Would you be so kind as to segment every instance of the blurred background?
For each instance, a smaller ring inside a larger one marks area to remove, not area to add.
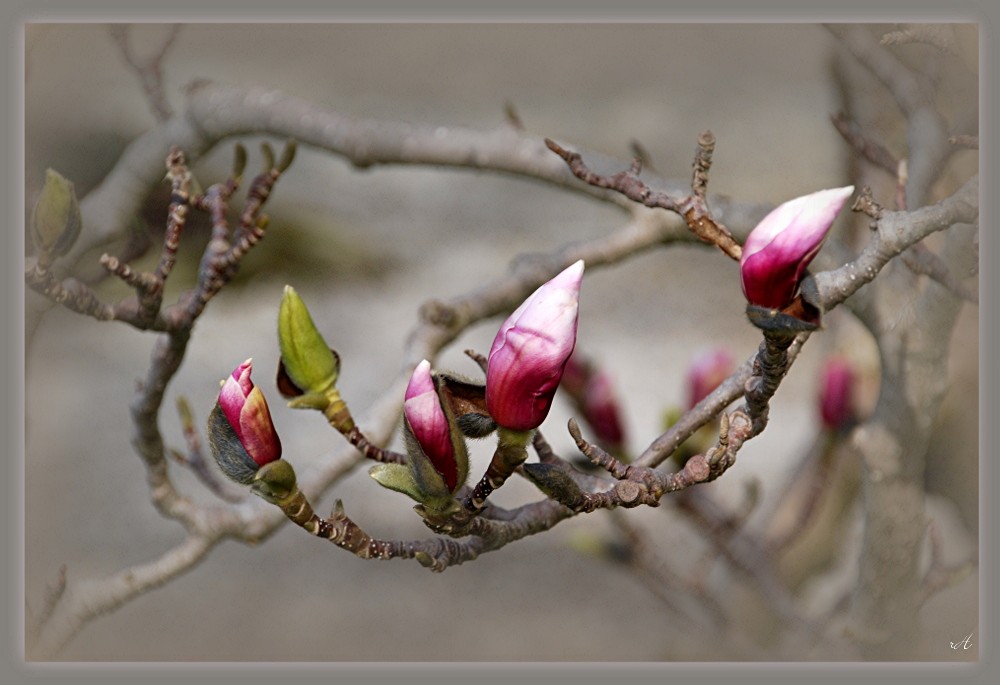
[[[836,42],[822,27],[807,25],[533,25],[194,24],[182,26],[163,64],[167,100],[182,112],[184,86],[201,77],[226,84],[269,86],[353,117],[488,129],[504,125],[506,105],[514,105],[527,131],[628,161],[634,139],[648,151],[658,174],[687,183],[698,134],[708,127],[718,138],[709,192],[752,203],[777,203],[811,191],[850,184],[849,150],[829,122],[842,103],[831,68]],[[725,650],[691,640],[685,625],[624,566],[590,551],[615,535],[602,512],[572,521],[437,575],[408,562],[365,562],[288,526],[255,548],[225,541],[191,572],[85,627],[62,655],[67,660],[519,661],[688,660],[728,658]],[[421,302],[463,294],[504,273],[511,258],[605,235],[628,219],[620,209],[578,194],[494,173],[380,166],[362,172],[324,152],[303,147],[269,201],[270,228],[264,241],[200,319],[183,366],[168,390],[160,425],[170,447],[185,445],[173,401],[184,395],[203,426],[223,376],[248,356],[257,360],[287,457],[298,466],[329,458],[343,443],[317,415],[284,409],[268,376],[277,356],[275,322],[283,284],[294,285],[343,361],[340,388],[357,415],[392,382]],[[149,502],[143,467],[131,448],[128,402],[148,363],[155,336],[52,308],[28,334],[26,380],[26,594],[34,608],[65,563],[72,578],[102,576],[156,557],[183,538],[179,525],[161,519]],[[740,362],[756,349],[760,335],[745,320],[736,264],[714,250],[687,244],[648,252],[620,265],[587,273],[581,297],[579,348],[612,375],[625,412],[629,449],[637,454],[663,430],[664,413],[686,402],[685,373],[699,352],[722,345]],[[156,124],[141,86],[104,24],[35,24],[26,34],[25,173],[29,208],[50,166],[74,181],[80,197],[101,180],[130,141]],[[761,487],[760,513],[772,510],[792,467],[816,437],[819,370],[828,354],[845,353],[860,372],[862,409],[873,405],[879,365],[872,344],[846,312],[836,311],[808,345],[773,402],[769,429],[741,452],[738,465],[706,490],[738,511],[751,481]],[[977,532],[978,336],[975,307],[963,309],[949,370],[954,380],[930,454],[928,514],[945,529],[948,555],[965,558]],[[373,484],[363,466],[314,504],[323,513],[340,497],[352,517],[375,536],[400,539],[427,537],[409,499]],[[975,577],[927,603],[927,658],[952,658],[948,645],[978,625]],[[705,545],[674,507],[626,512],[681,573],[691,572]],[[499,320],[473,327],[440,358],[439,367],[475,375],[462,349],[488,350]],[[858,528],[847,524],[840,565],[827,562],[811,596],[848,590]],[[718,561],[705,574],[719,602],[744,606],[749,627],[760,607]],[[191,226],[168,292],[190,287],[207,232]],[[225,141],[192,167],[204,187],[225,177],[235,141]],[[137,241],[148,237],[157,253],[166,195],[158,192],[135,222]],[[561,398],[543,428],[558,453],[571,457],[575,450],[564,427],[572,409]],[[165,24],[132,27],[129,41],[139,55],[154,53],[173,30]],[[511,507],[540,497],[532,487],[517,479],[495,495],[497,503]],[[182,491],[207,502],[212,496],[183,468],[171,470]],[[473,450],[474,477],[489,463],[488,444]],[[98,290],[111,300],[127,293],[108,280]],[[252,170],[260,163],[256,138],[246,137]]]

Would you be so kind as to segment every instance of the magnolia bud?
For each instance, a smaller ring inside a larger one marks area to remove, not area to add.
[[[31,235],[35,246],[40,253],[52,257],[64,256],[72,247],[80,233],[82,221],[79,206],[72,183],[54,170],[48,168],[44,185],[32,212],[31,221]]]
[[[304,394],[324,395],[334,388],[339,372],[339,358],[330,348],[316,327],[304,303],[292,287],[286,284],[279,311],[278,332],[282,369],[295,388],[282,387],[283,394],[289,395]]]
[[[248,360],[236,368],[223,384],[217,403],[209,418],[208,434],[212,453],[223,472],[232,479],[243,484],[250,484],[260,467],[281,458],[281,444],[272,423],[267,404],[262,392],[250,379],[252,360]]]
[[[387,463],[375,465],[368,474],[384,487],[404,493],[424,506],[420,509],[426,515],[452,510],[456,505],[452,496],[466,481],[468,474],[468,459],[465,442],[452,413],[449,403],[442,396],[442,381],[431,372],[430,363],[424,359],[414,370],[405,392],[403,431],[408,457],[406,465]]]
[[[807,267],[818,252],[837,215],[854,190],[853,185],[842,188],[818,191],[781,204],[766,216],[750,233],[744,245],[740,263],[742,288],[748,302],[758,307],[780,310],[791,304],[797,294]]]
[[[580,260],[540,287],[517,308],[501,326],[488,355],[486,402],[490,414],[499,425],[511,430],[524,431],[533,429],[540,425],[547,415],[567,361],[575,346],[577,328],[579,293],[585,263]]]
[[[624,450],[625,432],[619,402],[610,376],[604,371],[595,367],[576,350],[566,364],[562,381],[562,386],[594,432],[595,436],[605,449],[620,453]]]
[[[852,368],[844,358],[834,357],[826,361],[821,373],[819,405],[822,423],[827,429],[836,431],[845,429],[851,426],[856,420],[856,413],[854,404],[855,374]]]
[[[419,452],[427,458],[444,481],[448,492],[453,492],[464,483],[467,473],[467,459],[464,442],[446,412],[447,405],[442,402],[427,360],[423,360],[414,370],[406,390],[403,408],[407,438],[412,438],[416,444],[410,444],[408,451],[411,460],[415,459],[414,454]]]
[[[712,349],[701,352],[695,359],[688,370],[686,379],[687,387],[687,408],[691,409],[716,389],[734,370],[734,361],[732,356],[725,348],[717,347]]]

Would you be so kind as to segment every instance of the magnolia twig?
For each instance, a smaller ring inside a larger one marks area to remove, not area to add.
[[[590,170],[579,153],[571,152],[549,139],[545,140],[546,146],[564,160],[575,176],[592,186],[613,190],[638,203],[651,208],[661,208],[675,213],[683,217],[692,233],[703,242],[716,245],[721,251],[734,259],[739,260],[742,249],[725,226],[713,217],[708,208],[706,198],[707,178],[715,143],[714,137],[709,130],[699,136],[690,195],[683,197],[675,197],[665,192],[654,191],[637,177],[642,165],[637,158],[630,169],[608,176],[599,175]]]
[[[204,457],[199,434],[194,422],[193,413],[189,403],[183,396],[179,396],[176,401],[177,409],[181,421],[183,434],[187,443],[187,453],[182,453],[176,450],[170,450],[171,454],[178,462],[191,469],[203,484],[217,496],[229,502],[240,502],[244,497],[244,493],[233,493],[229,488],[210,467]]]
[[[839,113],[831,116],[832,123],[841,136],[862,156],[878,168],[894,176],[897,172],[899,161],[886,147],[874,140],[863,132],[860,126],[845,113]]]
[[[791,593],[780,581],[772,560],[764,545],[746,531],[723,533],[723,529],[718,523],[726,518],[717,504],[701,489],[696,488],[675,500],[680,509],[712,537],[714,544],[730,565],[752,581],[756,588],[766,600],[765,606],[792,628],[804,630],[812,635],[822,635],[822,629],[802,616]]]

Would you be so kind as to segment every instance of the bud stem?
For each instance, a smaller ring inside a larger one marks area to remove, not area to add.
[[[330,425],[341,433],[346,436],[355,428],[355,424],[346,402],[342,399],[338,390],[332,389],[327,395],[329,402],[324,412],[324,414]]]
[[[752,417],[754,435],[760,434],[766,425],[768,417],[768,405],[788,367],[788,350],[795,339],[795,335],[781,332],[764,331],[764,340],[761,344],[754,365],[754,374],[747,382],[745,388],[746,412]]]
[[[465,509],[472,514],[479,514],[485,506],[486,499],[495,490],[504,484],[509,477],[527,458],[527,445],[531,440],[535,430],[521,431],[513,430],[498,426],[498,445],[490,464],[487,470],[475,487],[472,494],[463,502]]]

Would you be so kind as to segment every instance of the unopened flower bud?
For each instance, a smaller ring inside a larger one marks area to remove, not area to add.
[[[579,293],[584,267],[581,259],[540,287],[521,304],[501,326],[489,353],[486,384],[486,401],[488,410],[498,425],[511,430],[524,431],[533,429],[540,425],[547,415],[567,361],[575,346],[577,328]]]
[[[80,233],[82,222],[80,208],[76,197],[73,183],[52,169],[47,169],[46,179],[40,195],[33,209],[31,220],[31,237],[38,252],[47,257],[56,257],[64,255],[70,250]]]
[[[767,215],[750,233],[744,245],[740,263],[742,288],[748,302],[759,307],[780,310],[791,304],[797,294],[806,269],[819,250],[837,215],[854,190],[853,185],[843,188],[823,190],[791,200],[780,205]]]
[[[624,449],[625,433],[621,416],[620,405],[610,376],[604,371],[595,367],[576,350],[567,363],[562,380],[562,386],[592,429],[596,438],[605,449],[619,453]]]
[[[689,368],[686,376],[687,392],[687,408],[691,409],[716,389],[734,370],[734,361],[732,356],[725,348],[717,347],[699,353]]]
[[[279,311],[278,334],[283,372],[295,387],[291,389],[283,388],[283,394],[302,394],[325,395],[334,388],[339,374],[339,358],[330,348],[316,327],[303,301],[291,286],[286,285]]]
[[[838,357],[828,359],[823,367],[821,375],[819,405],[822,423],[827,429],[835,431],[843,430],[850,427],[857,419],[854,401],[854,393],[856,382],[855,374],[851,366],[844,358]]]
[[[414,370],[406,390],[403,409],[408,437],[412,436],[420,452],[429,459],[435,470],[443,479],[449,492],[454,492],[464,481],[467,474],[466,457],[461,439],[456,433],[439,395],[428,361],[424,359]],[[409,449],[410,459],[414,458],[415,449]]]
[[[272,422],[267,404],[262,392],[251,380],[252,360],[248,360],[236,368],[224,382],[217,402],[209,420],[208,434],[213,455],[223,472],[233,480],[245,484],[251,483],[259,468],[281,457],[281,444]]]
[[[420,503],[424,512],[442,512],[458,506],[452,496],[465,482],[468,475],[468,459],[465,442],[447,402],[442,399],[440,381],[431,371],[430,363],[424,359],[414,370],[405,392],[403,433],[407,448],[407,464],[380,463],[369,470],[369,475],[384,487],[401,492]]]

